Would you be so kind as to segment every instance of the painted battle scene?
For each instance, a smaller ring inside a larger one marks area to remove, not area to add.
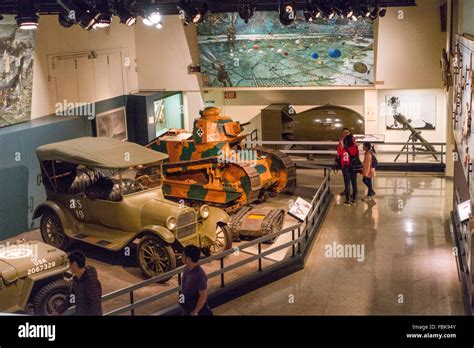
[[[14,16],[6,16],[0,22],[0,127],[2,127],[29,120],[31,117],[31,108],[33,77],[34,45],[34,32],[18,29]]]
[[[211,14],[197,27],[200,56],[200,64],[204,87],[284,87],[374,85],[374,52],[373,25],[370,20],[328,19],[318,19],[308,23],[301,15],[289,26],[281,25],[277,12],[257,12],[247,24],[235,13]]]

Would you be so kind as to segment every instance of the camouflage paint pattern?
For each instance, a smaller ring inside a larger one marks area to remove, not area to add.
[[[201,111],[201,117],[194,120],[192,136],[183,138],[187,133],[183,130],[173,130],[152,141],[147,147],[169,155],[168,162],[164,164],[164,184],[163,191],[166,196],[172,198],[211,203],[232,210],[259,199],[265,191],[280,192],[287,188],[288,183],[294,185],[295,166],[284,153],[264,148],[257,149],[257,156],[255,160],[243,161],[236,163],[225,163],[219,159],[220,155],[245,149],[243,142],[246,136],[239,122],[234,122],[229,116],[221,116],[219,108],[209,107]]]

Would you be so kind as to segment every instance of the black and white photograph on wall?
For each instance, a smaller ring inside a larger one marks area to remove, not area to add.
[[[32,89],[33,81],[33,68],[35,44],[35,39],[34,32],[19,29],[13,15],[6,16],[0,21],[0,127],[6,126],[29,120],[31,116]]]
[[[408,124],[415,129],[424,130],[436,130],[436,96],[433,94],[386,94],[385,99],[386,129],[389,130],[406,130]]]
[[[128,139],[126,119],[126,112],[124,107],[119,108],[115,109],[96,115],[96,128],[97,136],[102,137],[110,137],[121,140],[126,140]]]

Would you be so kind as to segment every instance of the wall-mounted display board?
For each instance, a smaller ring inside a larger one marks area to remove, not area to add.
[[[374,45],[373,22],[367,19],[355,21],[340,18],[315,20],[309,23],[301,16],[297,16],[292,25],[281,25],[277,12],[255,12],[252,20],[246,23],[235,13],[210,14],[205,21],[197,26],[198,40],[202,78],[204,87],[288,87],[311,86],[365,86],[374,84]]]
[[[455,45],[455,53],[453,61],[454,85],[453,110],[453,127],[457,146],[459,154],[459,158],[462,162],[465,176],[471,191],[471,195],[474,195],[474,188],[472,184],[472,164],[474,145],[471,135],[472,119],[473,106],[472,108],[474,89],[471,87],[474,82],[472,73],[474,56],[474,42],[458,35]]]
[[[33,67],[35,44],[33,31],[19,30],[14,16],[6,15],[0,22],[0,127],[2,127],[29,120],[31,116],[32,89],[33,83]]]
[[[465,205],[467,201],[473,202],[474,192],[474,186],[472,168],[472,162],[474,158],[474,141],[471,129],[472,125],[473,97],[474,88],[472,86],[474,82],[472,72],[474,60],[474,41],[458,35],[455,44],[455,54],[452,62],[454,79],[453,94],[453,114],[452,114],[454,134],[456,145],[454,173],[454,187],[453,236],[457,252],[459,270],[467,312],[473,315],[474,311],[474,288],[472,272],[474,268],[474,247],[472,240],[474,233],[474,219],[472,214],[462,214],[457,205]],[[463,211],[468,209],[464,206]],[[472,205],[470,211],[472,212]]]
[[[107,111],[96,116],[96,132],[97,136],[102,137],[110,137],[121,140],[128,140],[127,132],[127,128],[126,115],[125,107],[121,107],[119,108]]]
[[[400,114],[404,116],[409,120],[410,124],[414,129],[425,130],[436,130],[436,96],[433,94],[402,94],[395,93],[385,95],[386,125],[386,130],[406,130],[405,126],[397,121],[396,116]]]

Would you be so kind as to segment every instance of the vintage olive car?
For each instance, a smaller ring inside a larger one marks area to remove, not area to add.
[[[9,313],[33,313],[37,315],[48,315],[54,312],[56,306],[63,302],[70,288],[70,283],[64,278],[69,267],[66,253],[56,248],[38,241],[31,241],[19,240],[13,243],[0,245],[0,312]]]
[[[149,278],[173,270],[184,246],[191,244],[200,247],[205,255],[221,252],[232,246],[232,235],[228,226],[229,216],[223,210],[205,205],[201,206],[198,210],[165,199],[160,185],[156,186],[157,182],[161,182],[161,164],[168,156],[133,143],[105,137],[84,137],[41,146],[37,150],[37,156],[40,162],[43,182],[48,200],[36,208],[33,219],[41,217],[40,226],[42,237],[47,243],[64,250],[72,240],[88,243],[113,251],[119,251],[130,247],[133,243],[137,244],[137,260],[144,277]],[[138,170],[146,175],[137,176]]]

